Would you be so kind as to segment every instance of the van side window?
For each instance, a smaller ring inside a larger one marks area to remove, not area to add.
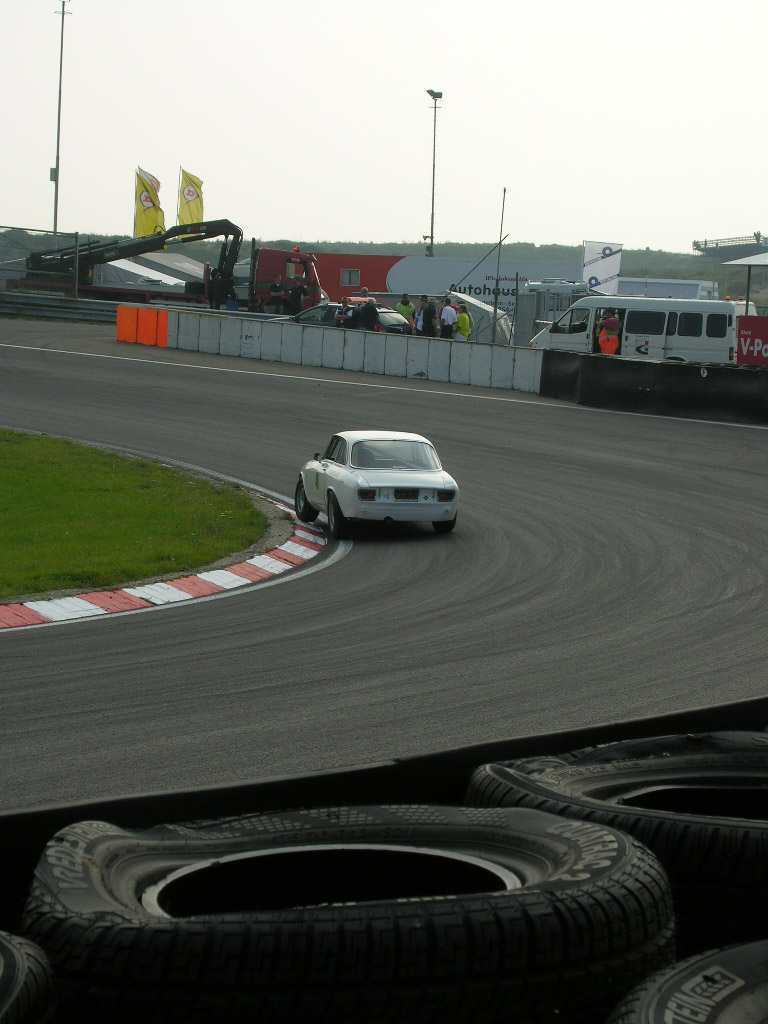
[[[716,338],[725,338],[727,334],[727,314],[707,314],[706,333],[707,337]]]
[[[672,336],[676,334],[677,330],[678,314],[674,312],[668,314],[666,333],[667,336]]]
[[[359,287],[360,283],[360,269],[341,269],[340,276],[340,285],[347,287]]]
[[[678,335],[682,337],[700,337],[702,333],[703,321],[703,314],[699,313],[681,313],[679,316],[678,331]]]
[[[627,334],[637,334],[660,335],[664,334],[666,314],[660,311],[638,310],[629,310],[626,318],[625,329]]]

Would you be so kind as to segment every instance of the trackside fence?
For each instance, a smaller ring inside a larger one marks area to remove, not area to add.
[[[316,366],[367,373],[530,392],[537,392],[541,353],[531,349],[401,335],[300,325],[292,322],[263,320],[201,312],[128,306],[118,308],[117,339],[122,341],[297,365]],[[151,320],[152,313],[158,317],[154,329]],[[162,313],[168,322],[159,320]]]
[[[546,350],[302,325],[291,322],[142,306],[119,306],[117,317],[117,340],[177,349],[291,364],[525,392],[597,408],[753,423],[768,423],[768,368],[646,360]]]
[[[768,423],[768,368],[762,367],[629,359],[545,350],[540,374],[539,393],[543,396],[560,399],[591,407],[633,412],[711,419],[722,419],[731,422]]]

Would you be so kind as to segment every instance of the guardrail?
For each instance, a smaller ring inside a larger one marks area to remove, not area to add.
[[[89,298],[77,299],[64,295],[36,292],[0,291],[0,315],[88,322],[116,323],[118,306],[125,306],[128,299],[120,301],[101,300]],[[209,314],[258,320],[289,319],[281,315],[226,309],[214,310],[203,304],[179,303],[165,300],[146,304],[146,308],[205,312]]]
[[[75,299],[64,296],[0,291],[0,316],[20,316],[38,319],[50,319],[89,322],[116,323],[118,302],[89,299]]]

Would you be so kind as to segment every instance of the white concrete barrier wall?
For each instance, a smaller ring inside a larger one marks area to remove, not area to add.
[[[359,372],[363,372],[364,366],[365,344],[366,333],[354,330],[344,330],[343,369]],[[339,334],[338,330],[334,333]]]
[[[470,355],[470,378],[469,383],[475,386],[486,387],[491,387],[491,378],[492,346],[487,344],[475,344],[469,343]]]
[[[323,331],[322,366],[330,368],[339,369],[343,368],[345,340],[348,332],[333,328],[305,327],[304,331]]]
[[[432,380],[446,382],[450,381],[450,359],[453,342],[445,340],[427,339],[429,345],[427,368],[427,379]]]
[[[542,367],[543,350],[537,349],[520,348],[515,350],[514,377],[514,389],[538,394],[540,390],[541,371]]]
[[[257,322],[252,321],[240,320],[241,330],[240,355],[245,358],[261,359],[261,332],[260,327]]]
[[[199,351],[212,354],[219,354],[220,350],[220,339],[223,320],[221,316],[214,314],[210,314],[206,316],[201,316],[200,322],[199,345]]]
[[[177,341],[178,341],[177,347],[182,350],[193,351],[199,351],[200,321],[204,314],[183,312],[179,314],[179,321]]]
[[[455,343],[449,341],[450,349],[450,375],[449,379],[451,383],[462,384],[470,384],[470,365],[471,351],[477,343]]]
[[[178,348],[179,313],[175,310],[168,310],[168,323],[167,348]]]
[[[301,365],[303,361],[302,354],[304,328],[298,324],[284,324],[282,329],[281,346],[281,361],[290,364]]]
[[[168,347],[296,365],[319,366],[358,372],[538,393],[540,385],[542,350],[419,337],[302,325],[288,321],[253,320],[211,313],[168,310]]]
[[[220,355],[241,356],[241,332],[242,326],[237,318],[223,318],[221,326],[220,343]]]
[[[253,323],[254,328],[261,331],[261,353],[259,358],[266,361],[281,362],[281,347],[283,324],[278,322],[268,322],[257,322]],[[299,325],[294,324],[289,326],[300,331]]]

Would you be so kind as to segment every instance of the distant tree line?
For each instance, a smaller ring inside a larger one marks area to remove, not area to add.
[[[717,281],[721,299],[728,295],[735,299],[746,292],[747,273],[745,269],[728,268],[703,255],[678,253],[647,249],[636,250],[626,249],[622,253],[621,276]],[[425,247],[423,242],[350,242],[312,241],[285,238],[281,239],[256,239],[256,245],[290,250],[299,245],[303,251],[406,255],[425,255]],[[56,239],[51,233],[33,232],[10,228],[0,232],[0,262],[24,258],[32,251],[73,245],[73,235],[60,233]],[[524,242],[502,244],[501,259],[580,262],[583,247],[554,244],[540,245]],[[445,243],[435,243],[435,256],[480,259],[493,248],[493,242],[479,243]],[[221,243],[214,240],[176,244],[182,245],[185,254],[200,262],[209,262],[215,266],[219,257]],[[768,305],[768,275],[764,269],[752,274],[751,296],[758,305]],[[121,236],[81,233],[80,242],[112,240]],[[250,253],[250,239],[244,239],[240,259],[247,259]]]

